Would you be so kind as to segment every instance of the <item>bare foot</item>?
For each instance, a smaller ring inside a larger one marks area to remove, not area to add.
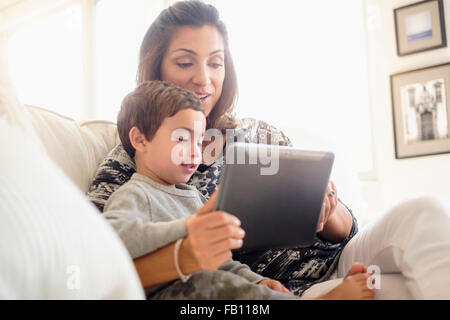
[[[368,288],[367,284],[367,280],[370,275],[367,272],[367,268],[363,264],[359,263],[354,263],[350,269],[347,273],[342,283],[338,286],[323,296],[319,297],[319,299],[335,299],[342,300],[346,299],[353,300],[365,299],[369,300],[373,299],[373,290]]]
[[[362,264],[358,262],[354,263],[347,273],[348,274],[344,277],[346,278],[353,275],[360,273],[367,273],[367,268]]]
[[[370,275],[366,273],[356,273],[358,274],[348,275],[344,278],[342,283],[324,295],[317,299],[336,300],[373,300],[373,289],[369,289],[367,285],[367,280]]]

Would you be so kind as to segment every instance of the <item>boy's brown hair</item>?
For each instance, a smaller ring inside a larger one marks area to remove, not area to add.
[[[129,132],[133,127],[137,127],[147,140],[151,141],[157,131],[163,122],[165,118],[174,116],[179,111],[185,109],[192,109],[198,111],[204,112],[204,108],[197,96],[195,94],[169,82],[156,80],[145,81],[123,99],[120,111],[118,115],[117,122],[118,131],[120,139],[124,148],[132,159],[135,155],[135,150],[130,141]]]

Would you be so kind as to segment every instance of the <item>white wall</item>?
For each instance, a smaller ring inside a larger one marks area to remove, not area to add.
[[[450,202],[450,154],[399,160],[395,160],[391,106],[389,75],[401,71],[409,70],[450,61],[450,47],[410,55],[403,57],[398,57],[396,53],[393,9],[415,2],[420,0],[363,0],[366,8],[366,23],[368,43],[369,91],[371,104],[372,126],[374,146],[374,161],[375,165],[374,180],[359,182],[355,174],[346,175],[348,168],[344,165],[348,160],[339,155],[336,160],[334,175],[334,179],[337,183],[340,195],[354,210],[362,224],[376,216],[396,201],[420,193],[430,193],[438,196]],[[319,141],[314,137],[305,136],[294,127],[281,127],[297,146],[315,149],[329,149],[328,141]],[[444,0],[446,21],[447,39],[450,44],[450,0]],[[12,23],[16,15],[12,12],[0,12],[0,19]],[[60,4],[70,2],[69,0],[44,0],[49,4]],[[34,0],[23,1],[23,6],[34,4]],[[360,200],[361,196],[366,201],[365,207]],[[305,144],[307,140],[311,145]],[[16,10],[25,8],[17,7]]]
[[[450,154],[430,156],[399,160],[395,160],[395,152],[391,106],[390,85],[390,74],[443,63],[450,62],[450,47],[433,50],[401,57],[397,57],[396,48],[393,9],[416,2],[415,0],[365,0],[368,46],[369,85],[375,153],[376,180],[363,182],[363,195],[368,205],[368,213],[373,217],[393,203],[415,194],[429,193],[440,197],[450,203]],[[450,0],[444,0],[446,23],[447,42],[450,43]]]

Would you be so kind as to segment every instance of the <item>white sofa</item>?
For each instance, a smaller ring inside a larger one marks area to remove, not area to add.
[[[144,299],[145,295],[132,261],[125,247],[115,232],[86,198],[84,193],[98,164],[116,142],[115,124],[99,121],[80,123],[42,109],[22,106],[17,100],[6,76],[0,59],[0,249],[0,299]]]
[[[33,127],[49,155],[53,160],[79,188],[85,194],[98,166],[107,154],[119,141],[116,124],[108,121],[84,121],[78,122],[67,117],[45,109],[31,106],[25,106],[30,114]],[[408,299],[410,295],[404,286],[404,277],[399,274],[388,274],[381,277],[382,289],[376,291],[376,299]],[[304,297],[311,298],[323,294],[339,283],[342,279],[334,279],[312,287],[305,293]]]
[[[117,128],[116,124],[112,122],[99,120],[78,122],[70,118],[49,110],[32,106],[26,106],[27,111],[31,114],[31,122],[35,131],[39,137],[49,156],[67,175],[80,189],[84,193],[86,193],[97,168],[110,150],[120,141],[117,132]]]

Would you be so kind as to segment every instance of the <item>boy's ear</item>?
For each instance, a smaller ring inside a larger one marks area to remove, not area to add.
[[[129,133],[129,136],[130,142],[136,151],[145,152],[146,148],[146,143],[147,141],[144,134],[136,127],[132,127],[132,128]]]

